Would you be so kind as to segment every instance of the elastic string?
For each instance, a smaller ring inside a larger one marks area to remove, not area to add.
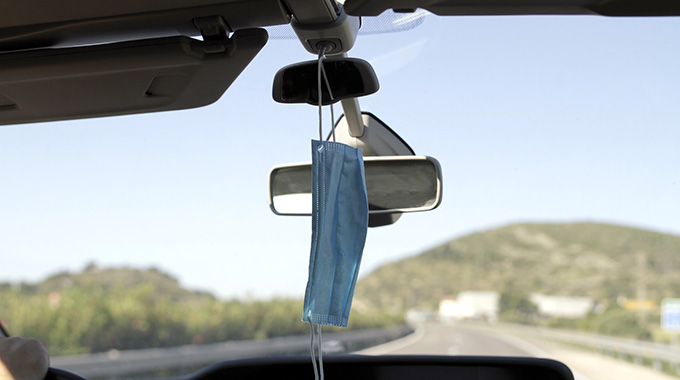
[[[317,90],[318,90],[319,103],[318,101],[319,109],[319,131],[320,141],[323,141],[322,122],[322,108],[323,104],[322,89],[322,84],[321,80],[323,76],[323,78],[327,89],[329,94],[330,100],[333,101],[334,97],[332,91],[325,69],[323,63],[325,56],[326,47],[324,46],[319,50],[318,61],[318,71],[317,76],[318,86]],[[331,110],[331,129],[333,140],[335,143],[334,118],[333,104],[331,102],[330,106]]]
[[[317,323],[317,328],[318,332],[317,337],[318,335],[318,342],[319,362],[319,367],[320,376],[321,380],[324,380],[323,358],[322,351],[322,336],[321,325]]]
[[[325,69],[323,65],[321,65],[321,68],[323,76],[331,101],[333,101],[334,97],[332,91]],[[331,102],[330,106],[331,112],[331,132],[334,143],[336,141],[335,137],[334,122],[334,114],[333,105]]]
[[[333,142],[336,142],[335,134],[334,115],[333,104],[330,105],[331,115],[331,126],[332,136]],[[330,92],[330,89],[329,90]]]
[[[325,67],[322,65],[321,67],[322,73],[326,87],[328,90],[330,99],[333,100],[334,100],[334,98],[330,84],[325,70]],[[324,54],[324,58],[325,60],[325,56]]]
[[[310,350],[312,361],[314,371],[315,379],[315,380],[319,380],[319,371],[316,362],[316,356],[314,351],[315,331],[314,332],[312,321],[311,323],[311,320],[309,321],[311,337],[310,346]]]
[[[322,143],[323,139],[322,126],[322,86],[321,82],[323,66],[323,60],[325,57],[325,52],[326,48],[322,47],[319,51],[318,58],[318,67],[317,80],[318,84],[317,88],[318,92],[318,102],[319,124],[319,139]]]

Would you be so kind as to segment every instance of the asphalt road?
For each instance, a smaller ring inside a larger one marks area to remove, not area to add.
[[[508,337],[503,338],[491,332],[449,324],[443,324],[435,322],[420,324],[415,333],[398,341],[375,347],[360,352],[366,354],[422,355],[475,355],[498,356],[526,356],[530,357],[541,356],[537,349],[533,349],[528,343],[518,341]]]
[[[653,370],[614,359],[542,341],[533,341],[519,335],[513,335],[495,329],[467,325],[447,324],[435,322],[428,322],[419,325],[415,333],[398,340],[357,352],[358,354],[373,355],[476,355],[499,356],[523,356],[549,358],[563,362],[573,371],[576,380],[640,380],[672,380],[673,378]]]

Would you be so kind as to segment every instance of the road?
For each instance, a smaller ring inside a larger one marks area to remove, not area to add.
[[[533,350],[530,345],[515,341],[507,337],[502,338],[492,332],[460,326],[435,323],[428,323],[418,326],[415,333],[401,340],[389,343],[362,351],[363,354],[426,355],[475,355],[498,356],[526,356],[531,357],[540,356],[540,352]]]
[[[486,327],[454,324],[444,324],[436,322],[429,322],[418,325],[415,333],[398,340],[357,352],[366,355],[478,355],[501,356],[523,356],[549,358],[561,361],[571,368],[577,380],[636,380],[640,379],[651,380],[670,380],[677,379],[649,369],[595,354],[587,353],[574,349],[567,348],[548,342],[530,340]]]

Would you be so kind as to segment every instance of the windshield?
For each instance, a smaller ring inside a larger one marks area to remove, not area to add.
[[[490,336],[502,325],[507,336],[516,336],[520,324],[670,344],[673,335],[660,329],[661,300],[680,297],[680,201],[680,128],[677,20],[669,18],[541,17],[427,17],[420,27],[406,32],[360,35],[349,55],[370,61],[378,75],[380,91],[360,99],[361,108],[378,116],[407,142],[417,154],[437,157],[444,172],[443,204],[435,211],[403,215],[395,225],[369,229],[350,324],[355,329],[395,326],[471,325]],[[318,137],[318,109],[308,105],[276,104],[271,97],[272,80],[279,67],[313,58],[297,40],[272,39],[216,104],[192,110],[2,127],[0,131],[0,295],[0,316],[11,334],[36,336],[46,341],[53,356],[304,335],[308,327],[300,321],[310,250],[310,218],[274,216],[267,204],[267,173],[277,164],[310,160],[310,140]],[[483,344],[468,350],[452,340],[436,348],[438,354],[517,355],[517,348],[504,352]],[[554,302],[580,302],[561,309],[583,310],[573,315],[548,312],[541,296]],[[353,351],[338,339],[327,339],[328,351]],[[145,373],[137,377],[172,376],[175,372]],[[482,339],[458,331],[458,341]],[[673,372],[673,366],[662,361],[660,371]],[[494,312],[481,311],[489,303],[497,305]]]

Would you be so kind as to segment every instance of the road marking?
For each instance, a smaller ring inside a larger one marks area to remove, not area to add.
[[[421,325],[417,325],[415,331],[411,334],[399,339],[386,343],[376,346],[372,347],[362,350],[354,352],[355,354],[370,355],[382,355],[387,354],[391,352],[399,350],[408,346],[416,343],[422,339],[425,335],[425,328]]]

